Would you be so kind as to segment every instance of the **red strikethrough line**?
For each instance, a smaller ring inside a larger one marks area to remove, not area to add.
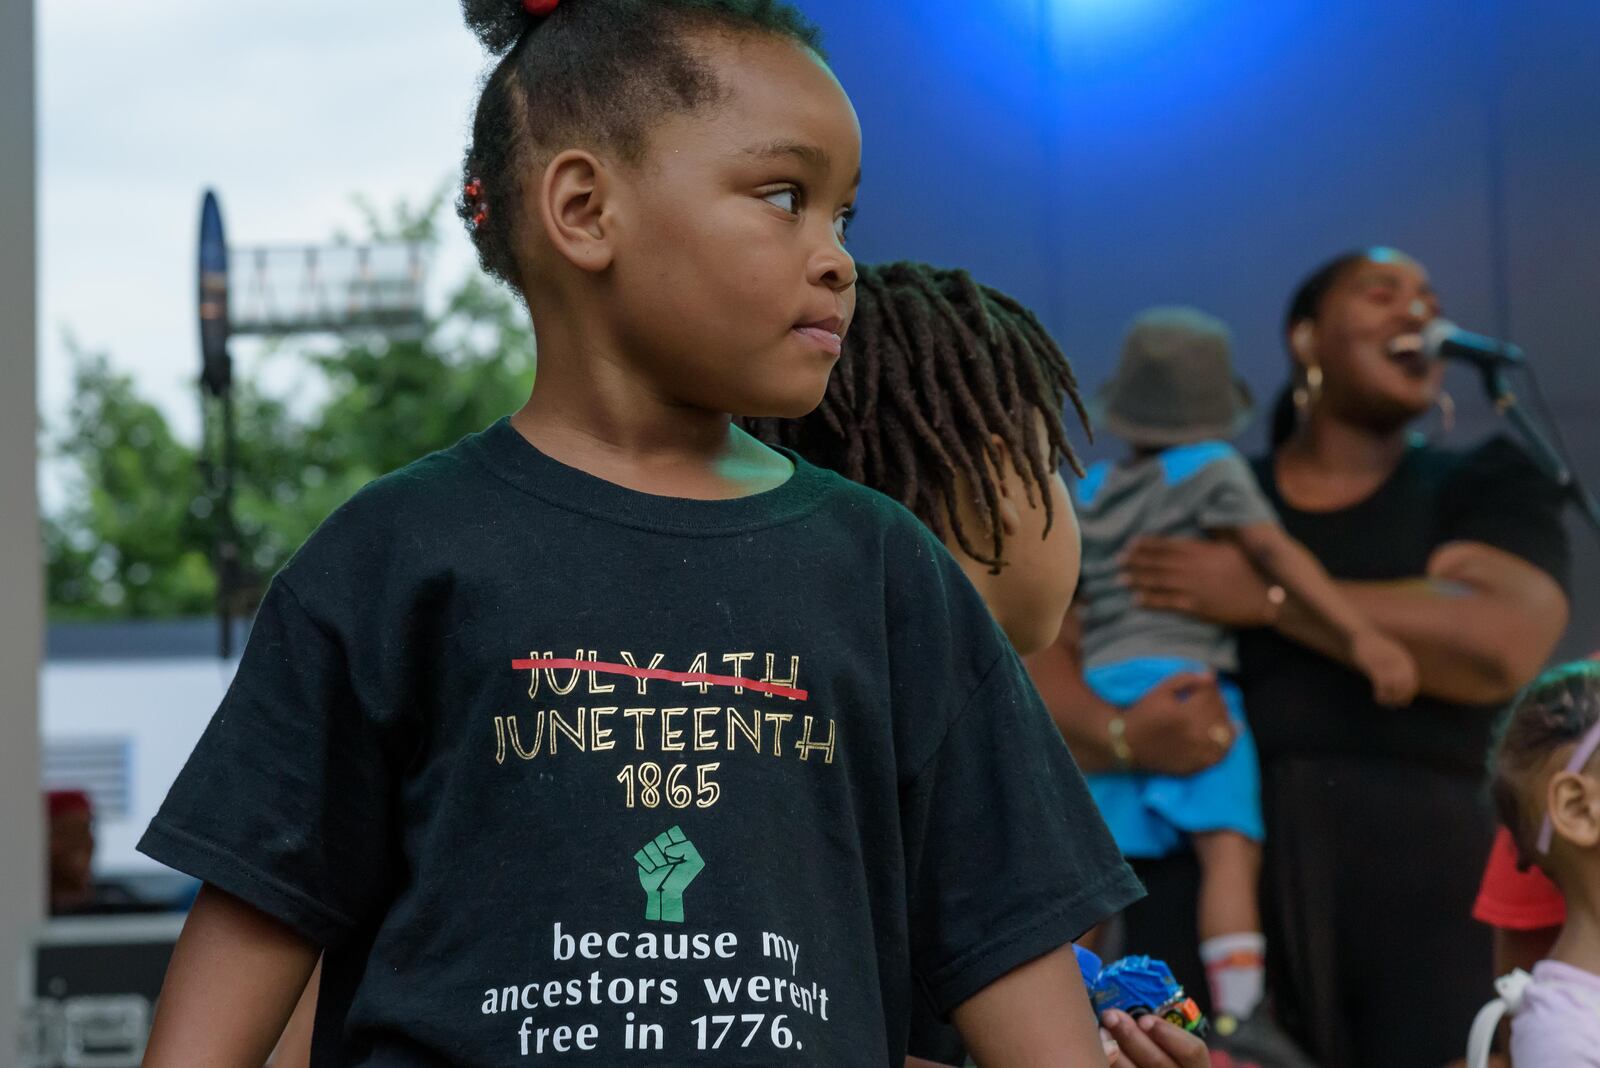
[[[681,672],[586,660],[568,659],[514,659],[512,665],[513,670],[576,669],[603,674],[611,674],[643,679],[653,679],[741,688],[802,701],[808,700],[808,691],[765,682],[754,681],[743,677]]]

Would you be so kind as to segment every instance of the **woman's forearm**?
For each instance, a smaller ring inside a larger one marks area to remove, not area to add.
[[[1567,620],[1566,599],[1552,579],[1522,560],[1484,545],[1447,546],[1437,554],[1427,577],[1393,582],[1343,582],[1340,589],[1380,630],[1403,643],[1417,660],[1422,692],[1440,699],[1482,705],[1508,700],[1537,673],[1557,643]],[[1340,635],[1291,598],[1275,625],[1287,636],[1341,662],[1348,662],[1348,647]]]
[[[1553,630],[1523,616],[1514,606],[1497,597],[1464,591],[1433,579],[1407,583],[1359,584],[1347,587],[1353,600],[1379,628],[1403,643],[1417,660],[1422,692],[1444,699],[1466,703],[1496,703],[1508,700],[1535,675],[1564,628],[1565,611]]]

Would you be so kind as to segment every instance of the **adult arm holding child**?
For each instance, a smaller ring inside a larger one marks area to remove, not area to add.
[[[1024,660],[1030,675],[1080,767],[1092,773],[1117,768],[1119,747],[1113,743],[1111,723],[1121,717],[1122,752],[1130,768],[1172,775],[1191,775],[1212,766],[1226,754],[1235,734],[1226,704],[1212,674],[1201,672],[1181,672],[1162,681],[1128,709],[1120,710],[1094,693],[1084,681],[1081,647],[1081,622],[1076,612],[1069,612],[1054,643]]]
[[[1509,552],[1483,543],[1459,541],[1440,545],[1431,555],[1424,575],[1393,581],[1336,583],[1343,594],[1381,630],[1403,643],[1417,661],[1421,692],[1441,699],[1474,704],[1504,701],[1534,674],[1558,639],[1567,619],[1567,601],[1556,581],[1542,569]],[[1353,663],[1348,643],[1296,597],[1291,597],[1275,612],[1268,599],[1269,585],[1239,545],[1214,540],[1144,537],[1131,546],[1126,559],[1127,575],[1144,606],[1194,614],[1233,627],[1272,626],[1289,638],[1344,663]]]

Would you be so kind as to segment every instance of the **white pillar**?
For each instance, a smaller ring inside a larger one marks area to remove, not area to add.
[[[37,484],[35,177],[36,173],[34,0],[0,1],[0,383],[0,553],[0,1063],[14,1062],[18,1031],[16,970],[26,941],[43,915],[43,854],[39,775],[38,683],[42,650],[42,583]]]

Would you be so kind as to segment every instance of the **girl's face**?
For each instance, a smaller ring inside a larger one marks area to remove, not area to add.
[[[831,72],[811,52],[781,39],[750,35],[706,38],[703,51],[724,91],[723,99],[690,114],[671,115],[652,131],[645,160],[625,170],[619,182],[617,253],[611,273],[612,323],[652,386],[685,407],[750,416],[801,416],[819,404],[855,306],[855,269],[844,238],[860,178],[860,130],[853,107]]]
[[[1323,387],[1319,405],[1341,419],[1387,431],[1400,427],[1433,406],[1442,385],[1443,365],[1422,355],[1420,329],[1439,312],[1439,302],[1422,267],[1405,255],[1391,250],[1380,250],[1345,271],[1324,297],[1317,319],[1297,325],[1304,335],[1290,341],[1301,363],[1316,363],[1323,370]]]

